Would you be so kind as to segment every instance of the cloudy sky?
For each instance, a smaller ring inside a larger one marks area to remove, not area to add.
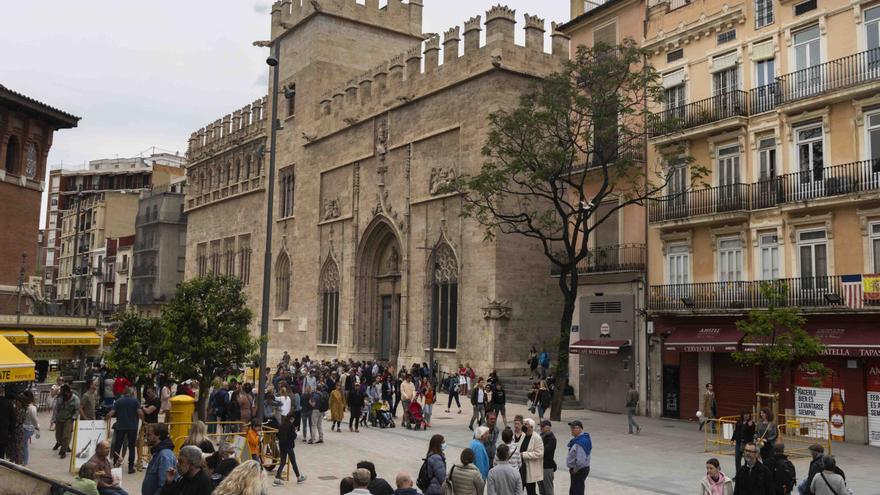
[[[57,132],[49,157],[49,165],[76,169],[91,159],[134,156],[155,148],[184,153],[188,136],[194,130],[264,94],[267,71],[264,62],[268,50],[251,47],[252,41],[268,38],[270,0],[175,0],[129,1],[107,0],[13,2],[4,6],[0,43],[3,54],[0,84],[81,117],[79,128]],[[425,0],[423,32],[441,32],[490,7],[500,0]],[[523,13],[542,15],[548,22],[568,20],[569,0],[510,0],[503,2],[516,10],[521,29]]]

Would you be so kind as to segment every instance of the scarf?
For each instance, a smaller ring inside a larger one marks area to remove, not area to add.
[[[707,480],[710,488],[711,495],[723,495],[724,480],[725,482],[726,478],[723,473],[719,473],[718,481],[713,480],[711,477],[707,476]]]

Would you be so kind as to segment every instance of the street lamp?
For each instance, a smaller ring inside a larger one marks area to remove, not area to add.
[[[276,148],[278,127],[277,122],[279,74],[279,39],[272,43],[272,54],[267,58],[266,62],[272,69],[273,74],[270,143],[270,158],[268,170],[268,175],[266,221],[266,237],[265,241],[260,332],[260,348],[258,394],[257,414],[260,422],[264,420],[264,409],[266,382],[265,369],[267,365],[270,287],[272,256],[272,240],[274,196]]]

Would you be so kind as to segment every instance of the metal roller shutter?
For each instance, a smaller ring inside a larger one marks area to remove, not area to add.
[[[713,353],[713,379],[719,416],[738,416],[742,410],[751,410],[754,406],[756,399],[756,384],[754,368],[750,367],[745,368],[739,365],[733,358],[732,354],[724,353]]]
[[[695,414],[701,408],[700,403],[698,369],[698,353],[680,353],[680,395],[681,399],[680,416],[681,419],[695,419]]]

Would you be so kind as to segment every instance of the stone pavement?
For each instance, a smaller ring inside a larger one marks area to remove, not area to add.
[[[693,422],[645,418],[637,418],[642,428],[641,436],[631,436],[626,433],[626,416],[588,411],[565,411],[563,420],[582,419],[592,438],[594,447],[591,473],[587,483],[587,493],[608,495],[627,494],[667,494],[674,495],[696,493],[699,481],[704,474],[704,461],[713,455],[703,453],[703,437]],[[466,404],[462,415],[443,413],[443,407],[435,408],[433,427],[427,431],[412,431],[401,428],[387,429],[361,428],[360,434],[349,433],[345,424],[342,433],[329,432],[329,421],[325,426],[325,444],[313,445],[297,442],[296,452],[300,469],[310,478],[303,484],[287,483],[284,487],[270,487],[270,493],[337,494],[340,479],[352,471],[359,460],[368,459],[376,463],[378,474],[393,484],[396,474],[401,470],[417,475],[431,435],[438,433],[447,437],[449,462],[455,461],[470,441],[471,433],[467,428],[470,406]],[[848,444],[835,444],[834,453],[850,481],[850,486],[856,495],[879,495],[876,470],[880,464],[880,449]],[[68,460],[61,461],[51,450],[55,437],[48,429],[48,414],[39,417],[45,434],[32,445],[31,468],[61,480],[69,480]],[[571,437],[564,422],[553,426],[560,446],[556,454],[557,464],[564,466],[565,445]],[[123,476],[123,485],[132,495],[140,493],[141,473]],[[556,494],[568,494],[569,476],[564,469],[557,472]],[[719,456],[723,471],[733,473],[733,456]],[[513,414],[527,414],[525,407],[511,404],[508,408],[511,422]],[[807,459],[794,459],[798,474],[807,473]]]

